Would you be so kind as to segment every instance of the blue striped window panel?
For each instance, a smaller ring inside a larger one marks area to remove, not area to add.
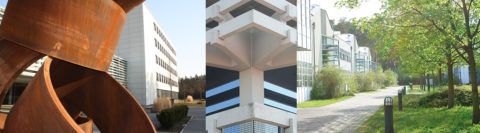
[[[239,88],[240,84],[239,79],[236,79],[236,80],[229,82],[209,90],[206,92],[207,104],[206,111],[206,115],[209,115],[224,111],[233,108],[238,107],[240,102],[239,93]]]
[[[265,81],[264,84],[264,94],[265,92],[264,104],[272,107],[276,108],[293,113],[297,113],[296,104],[296,92],[294,92],[274,84]]]

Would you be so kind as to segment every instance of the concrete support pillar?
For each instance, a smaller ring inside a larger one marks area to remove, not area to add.
[[[263,104],[264,96],[264,72],[261,70],[255,68],[255,67],[251,67],[248,69],[240,72],[240,106],[247,105],[250,103],[256,103]]]
[[[297,124],[296,120],[297,122],[296,118],[290,118],[289,124],[290,122],[290,127],[289,127],[285,129],[285,133],[297,133]]]

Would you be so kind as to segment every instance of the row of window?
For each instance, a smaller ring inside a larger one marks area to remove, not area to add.
[[[312,87],[313,85],[313,71],[314,73],[313,67],[311,63],[303,62],[304,61],[300,61],[298,62],[297,63],[297,87]]]
[[[322,44],[333,45],[339,45],[339,41],[336,39],[331,38],[326,36],[322,36]]]
[[[174,54],[175,56],[176,54],[176,52],[175,51],[169,42],[170,41],[167,41],[166,37],[163,35],[158,27],[155,23],[153,23],[154,27],[154,29],[156,32],[162,39],[167,45],[169,48]]]
[[[156,60],[156,64],[159,65],[174,75],[177,76],[177,71],[173,69],[170,65],[157,56],[155,55]]]
[[[351,53],[347,51],[342,49],[338,50],[340,48],[336,47],[335,50],[323,50],[323,58],[324,62],[343,60],[348,62],[352,62],[352,60]]]
[[[173,86],[178,87],[178,83],[170,78],[167,77],[161,74],[157,73],[156,74],[156,78],[157,82],[161,82],[167,84],[171,84]]]
[[[340,59],[348,62],[351,62],[351,56],[350,52],[348,52],[342,49],[340,49],[340,54],[339,52]]]
[[[162,47],[159,41],[154,38],[155,46],[158,50],[160,50],[163,54],[167,56],[168,59],[169,57],[169,59],[173,64],[177,65],[175,60],[173,58],[166,50],[166,49],[163,48],[165,47]]]
[[[169,98],[178,99],[178,92],[170,91],[171,90],[166,90],[158,89],[157,87],[157,98]],[[166,89],[168,89],[167,87]]]

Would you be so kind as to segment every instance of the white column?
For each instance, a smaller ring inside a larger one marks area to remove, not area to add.
[[[264,86],[263,81],[264,83],[264,78],[263,71],[259,70],[254,67],[250,67],[249,69],[241,71],[240,74],[240,106],[248,105],[250,103],[256,103],[263,104],[264,96]]]

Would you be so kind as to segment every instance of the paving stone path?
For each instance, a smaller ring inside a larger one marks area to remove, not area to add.
[[[321,107],[313,108],[298,108],[297,119],[297,129],[299,133],[331,133],[329,132],[338,133],[352,133],[365,121],[379,109],[379,107],[383,106],[383,99],[388,96],[395,96],[402,87],[387,87],[389,88],[373,93],[366,93],[356,94],[356,96],[352,98],[336,103]]]
[[[204,133],[206,132],[205,125],[205,107],[196,107],[190,106],[189,109],[188,116],[191,116],[191,118],[187,124],[188,125],[184,128],[183,133]]]

